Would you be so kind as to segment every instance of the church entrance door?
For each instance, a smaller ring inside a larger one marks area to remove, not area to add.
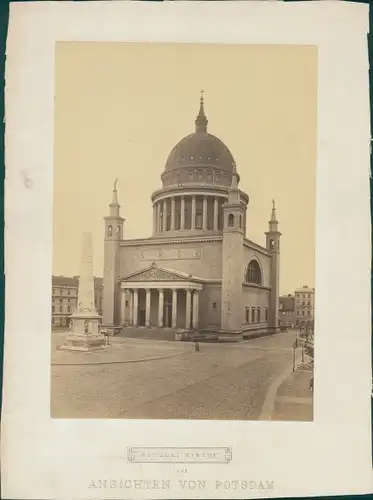
[[[146,320],[146,310],[144,309],[140,309],[139,312],[139,323],[138,321],[139,326],[145,326]]]
[[[172,325],[172,305],[170,304],[165,304],[164,307],[164,327],[171,327]]]

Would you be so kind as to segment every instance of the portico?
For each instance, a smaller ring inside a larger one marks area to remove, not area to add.
[[[121,280],[121,324],[126,326],[141,327],[176,328],[197,329],[199,324],[199,295],[202,289],[202,284],[195,278],[165,269],[159,268],[154,262],[151,267],[127,277]]]

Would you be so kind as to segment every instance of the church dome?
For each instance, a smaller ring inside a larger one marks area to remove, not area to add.
[[[195,122],[195,132],[185,137],[178,142],[171,151],[166,162],[165,168],[162,178],[165,184],[172,184],[176,182],[181,182],[185,183],[189,180],[195,180],[191,172],[198,171],[198,179],[201,180],[206,176],[206,180],[210,183],[209,177],[214,174],[214,178],[221,179],[221,183],[229,185],[235,164],[233,156],[225,144],[217,137],[207,132],[207,127],[208,121],[204,111],[204,100],[201,95],[199,112]]]
[[[232,172],[234,164],[234,158],[229,150],[222,141],[213,135],[203,131],[198,131],[185,137],[173,148],[167,160],[165,169],[170,170],[192,166],[196,167],[201,166],[203,167],[208,166],[220,168]]]

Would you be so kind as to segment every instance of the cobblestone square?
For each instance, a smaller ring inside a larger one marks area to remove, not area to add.
[[[103,418],[212,419],[255,420],[263,419],[286,420],[312,420],[312,394],[308,388],[309,373],[296,372],[297,378],[290,373],[292,364],[295,333],[283,333],[236,343],[201,343],[199,352],[195,352],[194,343],[116,337],[112,338],[109,346],[103,350],[86,353],[59,351],[56,347],[62,343],[66,333],[52,333],[51,398],[51,416],[57,418]]]

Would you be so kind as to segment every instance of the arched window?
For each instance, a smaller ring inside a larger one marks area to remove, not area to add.
[[[251,283],[258,284],[262,284],[262,277],[260,267],[257,261],[253,259],[253,260],[250,261],[247,271],[246,278],[246,282]]]
[[[112,235],[112,229],[113,229],[111,225],[109,225],[108,228],[108,236],[111,237]]]
[[[234,225],[234,216],[233,214],[229,214],[228,217],[228,225],[229,227],[233,227]]]

